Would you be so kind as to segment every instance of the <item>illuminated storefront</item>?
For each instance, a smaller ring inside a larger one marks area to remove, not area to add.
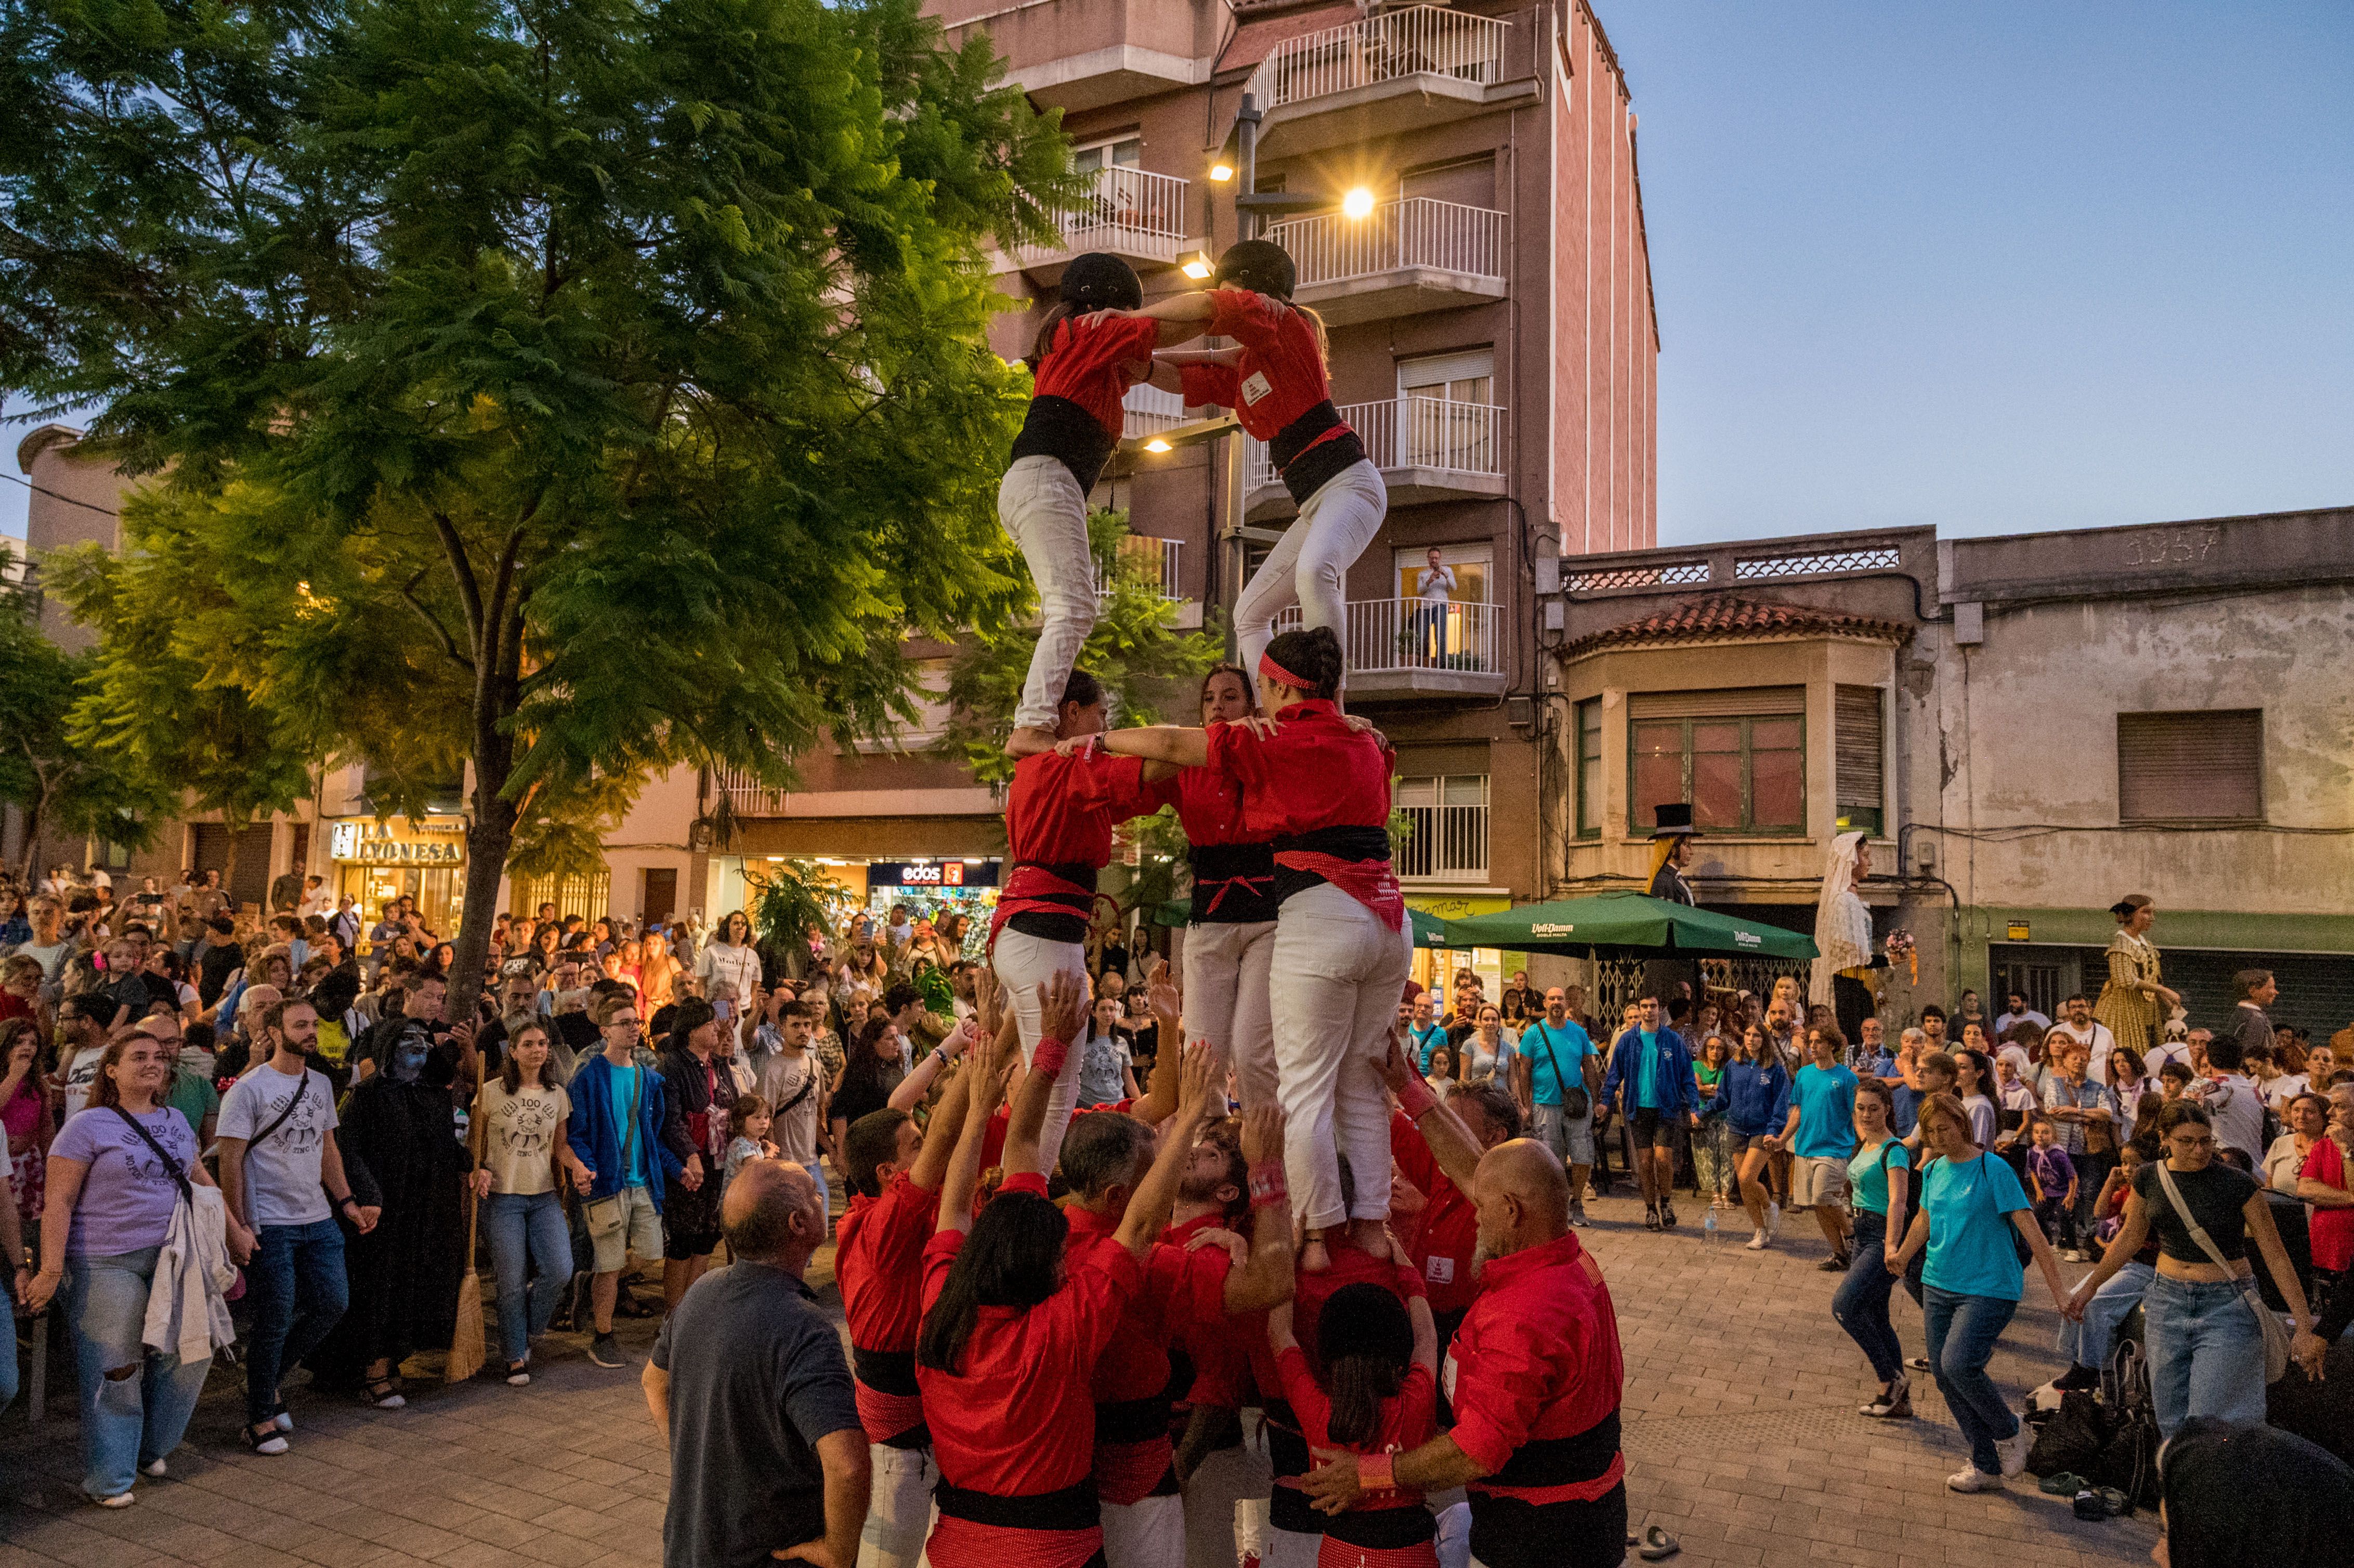
[[[1525,956],[1490,948],[1437,949],[1416,948],[1411,978],[1423,985],[1437,990],[1448,1002],[1455,975],[1468,969],[1479,977],[1483,995],[1491,1001],[1499,1001],[1513,969],[1526,967]],[[1426,895],[1407,892],[1405,901],[1410,907],[1443,920],[1457,920],[1509,909],[1511,901],[1508,896]]]
[[[1002,862],[986,857],[912,857],[886,862],[822,855],[811,861],[816,870],[841,885],[843,912],[860,909],[882,921],[895,905],[906,905],[916,917],[929,917],[950,908],[967,915],[972,921],[970,948],[977,952],[998,898]],[[782,864],[784,857],[742,856],[716,860],[716,918],[734,909],[749,909],[757,901],[756,883],[769,863]]]
[[[465,822],[461,817],[376,820],[368,818],[337,820],[331,823],[330,856],[335,866],[334,885],[338,895],[355,898],[363,916],[363,932],[374,927],[384,905],[402,896],[413,897],[425,926],[446,939],[454,938],[461,912],[466,870]]]

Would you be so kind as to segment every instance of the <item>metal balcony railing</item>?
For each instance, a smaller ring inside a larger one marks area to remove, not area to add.
[[[753,775],[741,770],[723,768],[713,770],[712,784],[715,793],[726,798],[737,816],[769,816],[781,814],[788,791],[760,784]]]
[[[1173,428],[1187,421],[1182,395],[1161,389],[1145,382],[1130,387],[1123,400],[1125,413],[1123,437],[1138,440]]]
[[[1380,204],[1366,218],[1355,221],[1339,214],[1319,215],[1271,226],[1267,236],[1294,258],[1299,287],[1338,282],[1413,268],[1429,268],[1501,281],[1505,268],[1506,215],[1501,212],[1426,197],[1412,197]]]
[[[1266,110],[1420,74],[1435,74],[1487,86],[1500,79],[1508,22],[1427,5],[1416,5],[1322,30],[1279,44],[1257,69],[1246,88]]]
[[[1387,599],[1350,602],[1341,640],[1349,671],[1368,673],[1437,671],[1486,674],[1504,673],[1499,646],[1500,606],[1477,602],[1426,603],[1418,599]],[[1297,605],[1277,617],[1277,630],[1294,630],[1303,622]]]
[[[1340,417],[1358,433],[1373,465],[1384,471],[1416,468],[1498,479],[1504,473],[1503,433],[1505,408],[1500,406],[1406,395],[1394,399],[1339,407]],[[1246,486],[1249,491],[1278,482],[1278,477],[1263,443],[1251,440],[1246,451]]]
[[[1172,601],[1183,599],[1179,569],[1182,540],[1133,535],[1122,538],[1119,546],[1121,563],[1157,582],[1162,598]],[[1107,563],[1097,562],[1097,600],[1108,600],[1110,596]]]
[[[1102,250],[1125,256],[1172,260],[1185,238],[1187,179],[1119,165],[1097,171],[1093,196],[1058,220],[1063,237],[1062,243],[1023,248],[1014,259],[1019,266],[1035,266],[1068,254]]]
[[[1488,873],[1490,809],[1489,805],[1414,804],[1401,798],[1398,808],[1410,830],[1397,853],[1394,870],[1401,882],[1484,880]]]

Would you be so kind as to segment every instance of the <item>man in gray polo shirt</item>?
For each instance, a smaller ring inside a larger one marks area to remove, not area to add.
[[[697,1280],[665,1320],[642,1379],[650,1410],[671,1444],[671,1488],[664,1528],[664,1568],[765,1568],[775,1551],[828,1568],[854,1568],[870,1499],[870,1456],[840,1337],[815,1306],[802,1277],[811,1256],[828,1231],[811,1174],[790,1161],[762,1160],[745,1165],[725,1195],[721,1218],[733,1263]]]

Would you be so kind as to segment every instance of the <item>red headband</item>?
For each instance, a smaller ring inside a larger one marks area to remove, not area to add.
[[[1313,694],[1316,689],[1316,683],[1297,675],[1278,663],[1267,652],[1262,652],[1258,664],[1259,673],[1272,680],[1279,682],[1305,693]]]

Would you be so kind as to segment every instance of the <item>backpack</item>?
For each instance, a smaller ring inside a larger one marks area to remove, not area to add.
[[[2108,1406],[2109,1427],[2105,1443],[2089,1467],[2077,1471],[2096,1485],[2113,1487],[2124,1493],[2137,1507],[2156,1507],[2158,1499],[2158,1455],[2162,1443],[2150,1393],[2148,1364],[2140,1338],[2121,1329],[2104,1372],[2103,1393]]]
[[[2092,1478],[2111,1443],[2113,1420],[2091,1391],[2065,1391],[2058,1409],[2041,1424],[2025,1464],[2027,1470],[2041,1478],[2066,1472]]]

